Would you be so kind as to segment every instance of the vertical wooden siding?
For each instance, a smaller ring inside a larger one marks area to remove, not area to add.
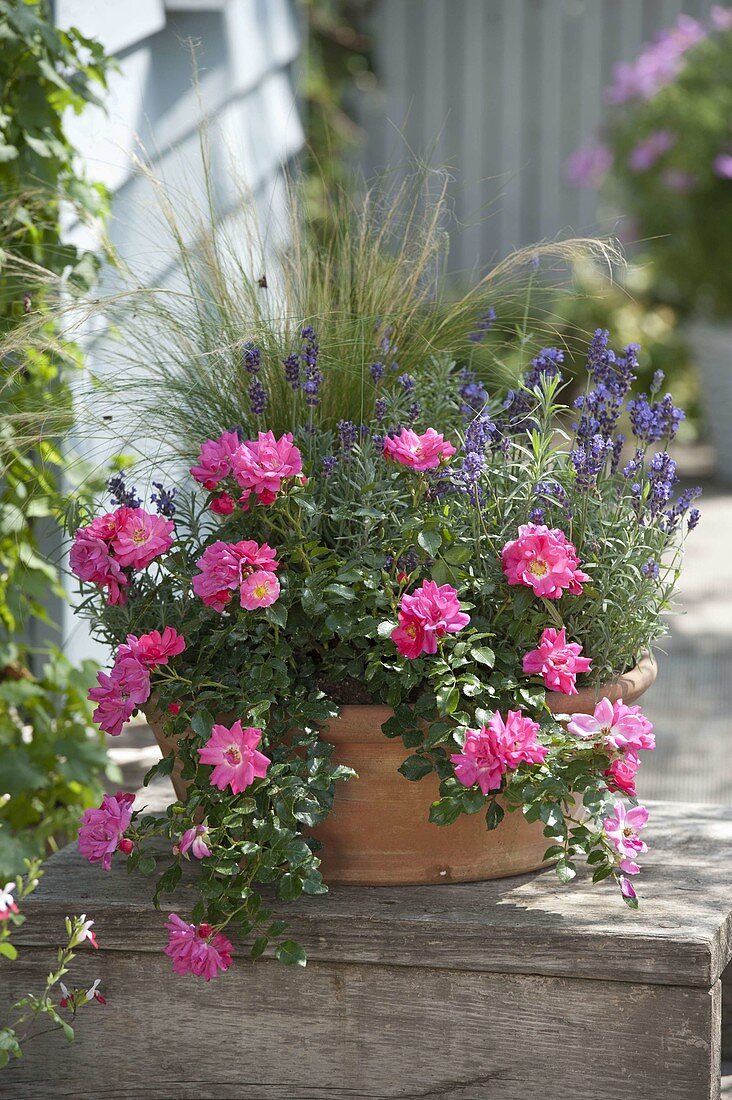
[[[593,192],[569,188],[564,179],[565,160],[575,148],[592,140],[603,112],[603,91],[617,62],[634,58],[642,45],[683,13],[705,19],[714,0],[378,0],[372,19],[381,95],[364,106],[363,122],[367,135],[364,163],[368,174],[385,165],[397,165],[412,153],[454,168],[453,200],[456,221],[463,227],[453,244],[453,267],[466,270],[531,241],[556,235],[613,229],[599,222]]]

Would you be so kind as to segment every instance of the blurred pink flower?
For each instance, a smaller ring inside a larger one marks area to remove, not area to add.
[[[567,159],[565,166],[565,177],[570,186],[578,188],[585,188],[596,189],[601,185],[613,162],[613,155],[610,149],[603,145],[599,144],[584,147],[576,150]]]
[[[526,654],[523,659],[523,671],[528,675],[538,674],[542,675],[546,688],[570,695],[577,694],[576,683],[576,675],[591,670],[591,659],[580,656],[583,647],[578,643],[567,643],[565,627],[558,631],[553,628],[546,628],[542,633],[539,647]]]
[[[389,459],[418,471],[424,471],[438,467],[443,459],[447,459],[456,453],[455,447],[433,428],[429,428],[420,436],[411,429],[404,427],[398,436],[393,437],[385,436],[383,443],[383,454]]]
[[[116,851],[131,820],[134,794],[119,792],[115,795],[105,795],[100,806],[96,808],[90,808],[84,811],[78,833],[78,847],[81,854],[92,863],[101,862],[104,870],[110,871],[112,854]]]
[[[262,729],[250,727],[243,728],[240,721],[236,721],[230,728],[217,724],[213,725],[211,735],[205,746],[197,750],[201,763],[214,765],[210,778],[211,784],[224,791],[228,785],[234,794],[239,794],[249,787],[255,778],[264,778],[271,762],[269,758],[257,750],[256,746],[261,742]]]
[[[631,170],[635,172],[644,172],[648,170],[667,152],[676,144],[676,136],[668,130],[656,130],[636,145],[629,155],[628,164]]]
[[[723,153],[718,155],[714,161],[714,169],[717,176],[723,179],[732,179],[732,154]]]
[[[121,732],[122,727],[137,707],[149,699],[151,687],[149,670],[132,656],[123,654],[121,658],[117,658],[110,674],[100,671],[97,675],[98,686],[89,690],[88,699],[99,704],[93,715],[94,721],[106,732],[115,737]]]
[[[518,538],[507,543],[502,550],[503,570],[510,585],[522,584],[533,588],[536,595],[554,599],[559,599],[565,590],[574,595],[582,594],[582,582],[591,579],[578,568],[579,562],[575,548],[560,529],[550,529],[543,525],[529,523],[519,527]]]
[[[232,963],[232,943],[220,932],[215,932],[211,925],[203,923],[198,926],[184,922],[177,914],[171,912],[165,926],[169,933],[169,941],[164,951],[172,959],[174,972],[180,975],[191,973],[208,981],[217,975],[219,971],[226,971]]]

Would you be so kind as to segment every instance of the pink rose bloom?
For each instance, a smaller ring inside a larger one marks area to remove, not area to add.
[[[478,730],[468,729],[462,752],[451,756],[456,776],[464,786],[471,786],[477,783],[484,794],[500,788],[502,778],[507,770],[514,770],[522,763],[543,763],[548,750],[535,739],[540,725],[517,711],[509,711],[505,723],[499,712],[495,712],[488,725]]]
[[[7,882],[4,888],[0,888],[0,922],[7,921],[12,913],[18,913],[18,907],[13,898],[13,893],[15,886],[15,882]]]
[[[510,585],[521,584],[533,588],[536,595],[553,599],[559,599],[565,589],[576,596],[582,593],[582,582],[590,579],[585,573],[578,569],[579,561],[575,547],[559,529],[550,529],[544,525],[529,523],[519,527],[519,537],[505,544],[502,553],[503,570]]]
[[[126,602],[125,587],[129,585],[129,580],[119,564],[111,554],[107,542],[92,533],[92,525],[77,530],[69,558],[71,571],[82,580],[95,584],[107,590],[107,600],[110,605],[121,605]]]
[[[260,545],[252,540],[245,540],[235,544],[229,544],[218,541],[209,546],[197,561],[201,573],[193,577],[193,589],[206,605],[220,612],[224,610],[234,590],[240,586],[245,576],[258,571],[273,573],[278,567],[275,550],[266,544]]]
[[[399,435],[393,438],[386,435],[383,445],[383,452],[386,457],[398,463],[419,471],[437,468],[443,459],[447,459],[456,453],[456,449],[449,441],[445,441],[443,435],[430,428],[420,436],[411,429],[404,427]]]
[[[222,790],[229,786],[234,794],[239,794],[249,787],[255,778],[264,778],[271,760],[255,748],[261,742],[262,730],[250,727],[242,728],[241,722],[237,721],[230,729],[222,725],[213,725],[211,736],[206,745],[197,750],[201,763],[214,765],[210,778],[211,784]]]
[[[422,653],[434,654],[437,650],[438,639],[449,633],[457,632],[470,622],[470,616],[461,611],[456,590],[449,584],[438,586],[435,581],[428,580],[412,594],[403,594],[398,617],[400,625],[393,631],[391,636],[400,653],[412,660]]]
[[[280,592],[280,585],[276,574],[268,571],[258,571],[247,576],[243,579],[240,588],[240,602],[242,607],[248,610],[252,610],[269,606],[278,599]]]
[[[125,509],[126,514],[110,545],[121,565],[138,569],[144,569],[157,557],[169,549],[173,542],[174,522],[161,516],[150,514],[142,508]]]
[[[87,527],[81,529],[88,532],[91,536],[99,538],[108,543],[113,539],[116,534],[128,511],[127,507],[121,507],[112,512],[95,518]]]
[[[622,792],[630,797],[635,797],[637,792],[635,781],[638,769],[640,765],[640,760],[636,753],[629,751],[612,762],[610,766],[604,773],[610,790]]]
[[[138,638],[134,635],[127,635],[127,643],[119,647],[117,657],[130,656],[134,658],[145,667],[150,668],[160,665],[167,665],[170,658],[183,652],[186,647],[185,639],[174,628],[166,627],[161,633],[155,630]]]
[[[200,859],[210,856],[212,854],[207,842],[209,838],[208,828],[204,825],[198,825],[185,831],[179,841],[173,848],[174,853],[186,856],[189,850],[190,850],[195,858]]]
[[[627,810],[623,802],[615,801],[613,815],[603,821],[603,830],[605,835],[612,843],[620,858],[619,867],[627,874],[637,874],[640,869],[635,860],[637,855],[647,852],[647,845],[640,837],[639,830],[645,827],[649,819],[649,813],[646,807],[640,805]]]
[[[115,796],[105,795],[99,807],[85,810],[81,820],[78,836],[78,847],[81,854],[92,863],[101,862],[105,871],[111,870],[111,859],[131,822],[134,794],[118,792]]]
[[[294,477],[302,471],[302,458],[299,449],[293,445],[293,435],[287,432],[276,441],[272,431],[264,433],[260,432],[257,441],[247,441],[241,444],[232,458],[232,468],[239,485],[244,489],[254,492],[263,504],[272,503],[280,490],[284,479]]]
[[[215,440],[209,440],[201,444],[198,464],[190,468],[191,475],[208,490],[214,490],[219,482],[232,473],[231,457],[241,444],[236,431],[226,431]]]
[[[98,687],[90,689],[87,697],[98,705],[93,715],[94,721],[106,732],[113,736],[119,735],[125,722],[131,717],[137,707],[148,700],[151,688],[149,670],[134,657],[124,653],[116,658],[113,668],[109,674],[100,671],[97,675]]]
[[[526,654],[523,660],[523,672],[529,675],[538,674],[542,675],[546,687],[568,695],[577,694],[576,683],[576,676],[591,669],[591,659],[580,656],[583,647],[577,643],[566,643],[566,629],[558,630],[549,627],[543,631],[538,648]]]
[[[232,496],[226,492],[222,492],[210,502],[210,510],[216,514],[223,515],[228,515],[232,514],[235,508],[235,502]]]
[[[211,925],[203,923],[198,926],[184,922],[177,914],[171,913],[165,926],[169,933],[169,941],[164,951],[172,959],[174,972],[180,975],[192,973],[209,981],[221,971],[227,970],[232,962],[232,943],[220,932],[215,932]]]
[[[639,706],[628,706],[620,700],[613,704],[606,698],[601,698],[596,706],[593,714],[574,714],[567,726],[567,731],[582,739],[602,737],[606,745],[615,749],[651,750],[655,748],[655,736],[652,732],[652,723],[643,715]]]

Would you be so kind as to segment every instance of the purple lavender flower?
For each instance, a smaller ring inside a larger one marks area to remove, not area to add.
[[[594,384],[589,392],[575,400],[574,407],[580,410],[580,417],[574,427],[578,442],[585,445],[599,433],[608,443],[612,441],[622,410],[625,398],[636,376],[638,345],[630,344],[624,350],[623,354],[618,356],[608,346],[609,333],[605,330],[597,329],[588,350],[587,369]]]
[[[349,420],[340,419],[337,424],[337,429],[340,439],[341,450],[347,455],[352,451],[357,439],[359,432],[356,424]]]
[[[411,549],[397,559],[397,568],[399,572],[403,572],[408,574],[412,572],[418,567],[420,559],[417,551]]]
[[[482,342],[487,334],[492,328],[496,319],[496,310],[492,307],[488,307],[488,309],[478,316],[475,322],[475,329],[468,334],[468,340],[474,343],[478,343]]]
[[[109,478],[108,487],[111,497],[112,503],[117,507],[137,508],[141,506],[142,501],[137,495],[135,488],[131,486],[127,488],[124,471],[121,470],[119,473]]]
[[[384,398],[378,398],[375,402],[374,410],[376,421],[383,421],[387,413],[387,400]]]
[[[157,513],[171,519],[176,511],[174,500],[177,493],[177,488],[165,489],[162,483],[158,482],[152,482],[153,486],[158,492],[151,494],[150,500],[156,507]]]
[[[322,458],[321,467],[324,478],[329,478],[333,473],[338,463],[338,457],[333,455],[329,455]]]
[[[383,362],[378,361],[372,363],[369,368],[373,380],[375,384],[379,383],[383,377],[385,369]]]
[[[655,560],[651,559],[642,564],[640,568],[642,573],[646,578],[653,579],[658,579],[660,572],[660,566]]]
[[[470,422],[465,433],[464,448],[465,453],[476,453],[483,454],[488,446],[498,438],[499,431],[494,421],[488,415],[479,415]]]
[[[405,372],[397,378],[398,383],[403,387],[405,393],[411,393],[415,388],[416,383],[412,376]]]
[[[413,423],[418,419],[421,414],[421,406],[418,401],[414,401],[410,406],[407,413],[408,418],[411,423]]]
[[[666,438],[671,439],[676,435],[679,425],[686,418],[683,410],[674,406],[672,397],[667,393],[660,402],[649,403],[647,396],[643,394],[637,398],[628,402],[627,406],[634,434],[638,439],[647,444]]]
[[[534,488],[535,495],[543,502],[557,505],[564,511],[568,518],[572,518],[573,513],[571,508],[568,494],[562,485],[555,481],[551,480],[544,480],[536,484]]]
[[[536,524],[543,524],[545,517],[545,510],[541,507],[536,507],[529,512],[529,522]]]
[[[247,341],[244,345],[243,352],[243,364],[246,371],[251,374],[257,374],[261,366],[261,349],[251,341]]]
[[[689,513],[687,524],[687,528],[689,532],[695,529],[699,522],[701,515],[700,510],[695,507]]]
[[[462,384],[458,392],[463,402],[460,410],[463,416],[471,416],[476,412],[480,412],[484,407],[488,399],[488,393],[484,386],[478,381],[474,371],[465,368],[460,373],[460,380]]]
[[[266,390],[258,378],[254,377],[250,385],[249,390],[250,409],[251,415],[255,416],[263,414],[266,410],[268,398]]]
[[[312,326],[308,325],[302,328],[301,335],[303,343],[301,357],[304,368],[304,379],[301,388],[305,396],[306,404],[310,407],[317,407],[319,403],[319,392],[323,379],[323,375],[318,366],[319,354],[320,350],[315,332]]]
[[[648,503],[649,510],[651,517],[656,516],[669,500],[672,494],[677,481],[676,468],[676,462],[665,452],[657,452],[650,462],[648,479],[650,488],[650,493]]]
[[[592,439],[585,444],[579,444],[570,451],[570,458],[575,468],[577,486],[583,490],[590,490],[596,486],[597,480],[605,465],[607,460],[613,449],[613,445],[600,434],[596,434]]]
[[[657,369],[653,375],[650,387],[650,392],[652,396],[655,396],[660,390],[666,375],[662,369]]]
[[[285,378],[288,383],[295,392],[298,389],[300,384],[300,356],[297,352],[293,352],[282,360],[284,368]]]
[[[666,511],[666,521],[665,526],[668,531],[672,531],[676,529],[682,519],[689,510],[693,501],[703,494],[701,487],[697,486],[685,490],[681,492],[672,507]],[[692,510],[698,513],[698,509]],[[698,515],[695,524],[698,523]]]

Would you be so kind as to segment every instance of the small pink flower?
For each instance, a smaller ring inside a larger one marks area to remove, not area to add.
[[[181,707],[181,703],[170,703],[167,708],[169,715],[176,716],[180,713]]]
[[[649,812],[645,806],[637,806],[628,810],[622,801],[615,801],[613,815],[603,821],[603,830],[605,835],[612,843],[617,853],[620,857],[619,866],[626,874],[637,874],[640,869],[635,861],[636,856],[647,852],[647,845],[640,837],[639,830],[645,827],[649,819]]]
[[[94,721],[106,732],[116,737],[121,731],[124,724],[132,715],[137,708],[149,699],[151,688],[149,670],[139,661],[129,653],[123,653],[115,659],[114,666],[109,674],[100,671],[97,675],[98,687],[90,689],[88,699],[99,704],[93,715]],[[121,650],[129,648],[124,645]]]
[[[0,922],[7,921],[13,913],[18,913],[18,907],[14,900],[13,893],[15,886],[15,882],[7,882],[4,888],[0,888]]]
[[[639,706],[628,706],[620,699],[613,704],[606,698],[601,698],[596,706],[593,714],[574,714],[567,725],[567,731],[582,739],[601,737],[606,745],[615,749],[651,750],[655,748],[655,738],[652,723],[643,715]]]
[[[470,616],[461,611],[456,590],[449,584],[438,586],[435,581],[428,580],[412,593],[402,595],[398,617],[400,625],[393,631],[391,636],[400,653],[410,659],[414,659],[423,653],[434,654],[437,650],[438,639],[449,633],[457,632],[470,622]]]
[[[99,991],[98,987],[100,983],[101,979],[96,979],[91,987],[86,991],[85,996],[86,1001],[96,1000],[99,1003],[103,1005],[107,1003],[105,998]]]
[[[228,515],[232,514],[235,508],[235,502],[233,497],[227,492],[222,492],[212,500],[209,506],[211,511],[220,515]]]
[[[610,149],[603,145],[594,145],[577,149],[568,157],[565,167],[565,177],[571,187],[596,189],[600,187],[613,162],[613,155]]]
[[[712,25],[715,30],[721,32],[732,30],[732,9],[726,8],[721,5],[714,5],[711,10],[710,15]]]
[[[624,875],[620,875],[619,881],[622,897],[632,900],[637,898],[636,892],[631,882]]]
[[[205,746],[197,750],[201,763],[215,765],[210,777],[211,784],[224,791],[228,785],[234,794],[239,794],[249,787],[255,778],[264,778],[271,760],[257,750],[256,746],[261,742],[262,729],[250,727],[243,728],[239,720],[230,728],[220,725],[213,725],[211,736]]]
[[[591,670],[591,659],[580,656],[583,647],[577,643],[566,643],[566,629],[546,628],[542,633],[539,647],[526,654],[523,659],[523,672],[529,675],[538,674],[542,675],[546,687],[568,695],[577,694],[576,683],[576,675]]]
[[[644,172],[648,170],[667,152],[676,144],[676,136],[668,130],[656,130],[634,147],[629,156],[628,161],[629,168],[634,172]]]
[[[111,857],[120,845],[125,831],[130,826],[134,794],[118,792],[115,796],[105,795],[99,807],[85,810],[81,820],[78,836],[78,847],[81,854],[92,863],[101,862],[105,871],[111,870]]]
[[[386,457],[398,463],[419,471],[437,468],[442,462],[456,453],[456,448],[432,427],[420,436],[411,429],[404,427],[398,436],[392,437],[386,436],[383,445],[383,452]]]
[[[219,482],[232,473],[231,458],[240,445],[239,437],[235,431],[226,431],[215,440],[208,440],[201,445],[198,464],[190,468],[191,475],[208,490],[214,490]]]
[[[179,841],[173,848],[174,853],[186,856],[189,850],[190,850],[195,858],[200,859],[210,856],[212,854],[207,842],[209,838],[208,828],[204,825],[197,825],[186,830],[183,834]]]
[[[544,525],[529,523],[519,527],[519,537],[505,544],[502,553],[503,569],[509,584],[530,586],[538,596],[554,599],[560,598],[564,591],[577,595],[582,593],[582,582],[589,580],[588,576],[578,568],[579,562],[575,548],[560,529],[550,529]]]
[[[540,725],[517,711],[509,711],[505,723],[499,711],[494,713],[488,725],[476,730],[468,729],[462,752],[451,756],[457,778],[465,786],[471,786],[477,783],[484,794],[500,788],[502,778],[507,770],[514,770],[522,763],[543,763],[548,750],[536,740]]]
[[[630,797],[635,797],[637,792],[635,781],[640,762],[639,758],[633,751],[628,751],[620,757],[613,761],[604,773],[610,791],[619,791]]]
[[[142,508],[125,509],[126,514],[110,544],[120,565],[137,569],[144,569],[156,558],[169,549],[173,542],[174,522],[162,516],[150,514]]]
[[[75,541],[71,549],[69,560],[71,570],[80,579],[97,585],[107,591],[107,600],[110,605],[123,605],[126,601],[124,590],[129,584],[129,580],[118,562],[111,554],[107,542],[92,533],[91,526],[86,528],[81,528],[76,532]]]
[[[131,839],[127,838],[122,838],[119,843],[119,849],[124,855],[129,855],[133,852],[134,848],[134,843]]]
[[[248,610],[252,610],[269,606],[278,599],[280,592],[280,585],[276,574],[266,571],[257,571],[244,578],[240,587],[240,602],[242,607]]]
[[[125,655],[133,657],[140,663],[149,669],[161,665],[167,665],[170,658],[183,652],[186,647],[184,638],[174,628],[166,627],[162,633],[156,630],[138,637],[131,635],[127,635],[127,643],[119,647],[118,654],[118,659]]]
[[[293,437],[291,433],[286,433],[276,440],[272,432],[259,433],[257,441],[246,441],[240,446],[232,457],[232,468],[239,485],[244,489],[254,492],[262,504],[272,503],[280,491],[284,479],[294,477],[302,472],[302,458],[299,449],[293,445]]]
[[[164,951],[172,959],[174,972],[180,975],[192,973],[209,981],[221,971],[227,970],[232,962],[232,943],[220,932],[214,933],[214,929],[208,924],[195,925],[186,923],[176,913],[171,913],[165,927],[169,933],[169,941]]]
[[[260,545],[252,540],[245,540],[235,544],[229,544],[218,541],[209,546],[197,561],[200,573],[193,577],[193,589],[206,605],[220,612],[224,610],[231,599],[233,591],[240,587],[245,576],[258,571],[274,573],[278,566],[275,550],[266,544]]]

